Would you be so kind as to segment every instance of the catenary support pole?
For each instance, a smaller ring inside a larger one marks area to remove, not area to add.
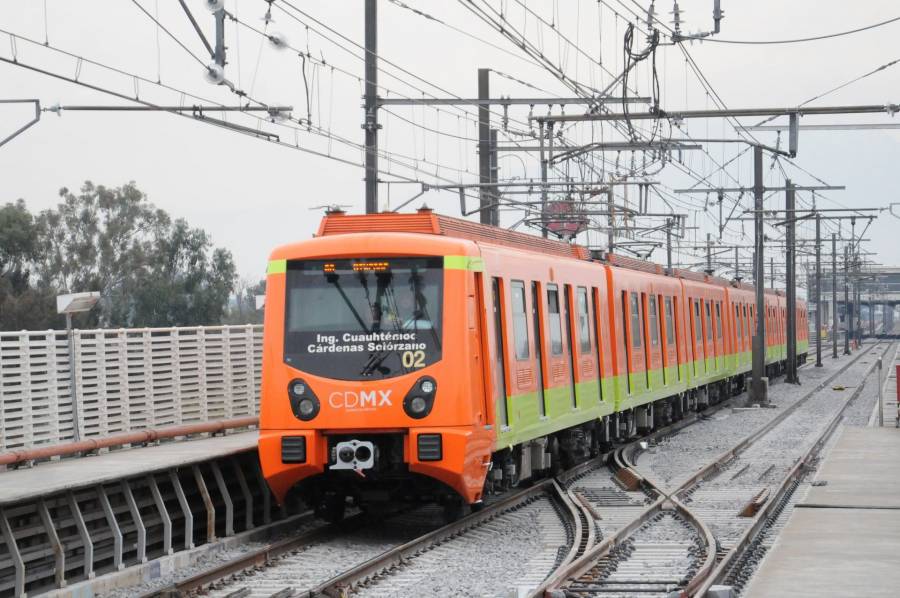
[[[548,174],[548,163],[545,151],[545,126],[543,122],[539,122],[539,136],[540,148],[539,152],[541,171],[541,231],[544,238],[548,237],[547,223],[546,219],[548,206],[548,188],[547,184]]]
[[[821,215],[817,212],[815,217],[816,245],[815,251],[816,259],[816,273],[815,290],[816,312],[816,360],[815,367],[822,367],[822,312],[821,287],[822,282],[821,263]]]
[[[490,216],[490,225],[499,226],[499,203],[500,199],[498,185],[498,158],[497,147],[498,131],[495,129],[491,129],[489,138],[490,146],[489,162],[490,166],[489,172],[492,185],[490,188],[490,196],[491,206],[489,210]]]
[[[490,109],[488,104],[479,104],[478,109],[478,122],[479,182],[483,185],[489,185],[491,181],[490,169],[491,161],[490,132]],[[490,186],[482,186],[480,190],[480,223],[485,224],[492,224],[492,190]],[[478,100],[486,100],[490,98],[489,91],[489,76],[490,70],[486,68],[478,68]]]
[[[672,232],[673,218],[666,218],[666,248],[667,264],[666,273],[671,276],[673,274],[672,259]]]
[[[849,300],[849,246],[844,245],[844,283],[843,287],[844,293],[845,315],[845,332],[844,355],[850,355],[850,339],[852,332],[852,325],[851,306]]]
[[[784,183],[787,189],[785,199],[786,205],[786,292],[787,312],[786,316],[787,350],[787,365],[785,382],[795,384],[799,383],[797,372],[796,295],[795,262],[796,243],[795,230],[795,194],[789,179]]]
[[[754,216],[755,220],[754,233],[755,254],[754,267],[754,280],[756,299],[755,313],[756,317],[756,332],[753,339],[752,362],[752,377],[750,399],[752,403],[763,404],[768,404],[767,389],[768,381],[765,375],[765,351],[766,347],[765,334],[765,294],[763,206],[763,148],[757,144],[754,148]]]
[[[836,269],[837,265],[836,253],[837,241],[836,233],[832,232],[832,282],[831,286],[832,296],[832,359],[838,358],[838,336],[839,332],[837,302],[837,291],[836,287],[837,279]]]
[[[363,127],[365,131],[365,198],[366,214],[378,213],[378,132],[379,126],[377,116],[377,0],[365,0],[364,30],[365,56],[365,96],[364,100],[365,118]]]

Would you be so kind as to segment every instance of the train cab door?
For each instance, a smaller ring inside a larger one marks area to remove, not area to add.
[[[503,317],[503,310],[502,283],[498,277],[493,277],[492,282],[492,303],[493,325],[495,355],[493,357],[494,389],[494,400],[497,423],[501,428],[509,427],[509,412],[507,399],[506,382],[505,351]]]

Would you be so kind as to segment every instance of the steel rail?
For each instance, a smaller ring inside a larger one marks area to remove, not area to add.
[[[774,418],[721,454],[681,483],[673,490],[667,491],[650,478],[637,472],[631,464],[629,455],[636,452],[641,440],[655,439],[685,428],[699,419],[697,414],[687,422],[683,420],[626,445],[615,451],[611,457],[611,465],[614,469],[616,478],[628,489],[642,488],[657,495],[656,500],[630,522],[567,566],[560,567],[528,596],[535,598],[541,596],[552,598],[557,595],[556,591],[570,579],[579,577],[592,569],[598,560],[608,555],[610,551],[664,510],[676,510],[688,522],[695,527],[706,545],[706,558],[696,573],[681,592],[681,596],[700,596],[700,590],[707,587],[706,582],[718,572],[716,561],[716,540],[708,526],[682,503],[679,497],[691,489],[708,476],[721,469],[760,438],[787,418],[815,394],[870,352],[877,345],[873,345],[860,353]],[[726,400],[719,404],[720,409],[730,400]],[[769,501],[769,505],[778,501]]]
[[[696,586],[696,591],[692,596],[705,597],[711,586],[722,582],[732,567],[741,557],[767,523],[773,513],[791,493],[795,482],[800,480],[810,469],[812,463],[842,421],[846,410],[861,394],[865,387],[865,381],[875,368],[877,362],[873,362],[862,376],[863,380],[832,419],[810,448],[800,457],[782,480],[774,494],[756,514],[751,523],[744,531],[733,548],[723,556],[716,566],[702,582]],[[890,342],[882,357],[894,346]],[[859,357],[867,353],[863,352]],[[873,345],[870,349],[878,345]]]
[[[219,581],[229,576],[259,567],[267,566],[286,553],[322,540],[333,534],[336,530],[331,526],[324,525],[294,537],[272,543],[260,549],[243,555],[220,565],[164,587],[141,594],[138,598],[171,598],[177,596],[186,596],[204,590],[211,584]],[[349,527],[361,521],[364,514],[359,514],[342,521],[338,528]],[[314,519],[314,514],[311,510],[299,521],[307,521]]]
[[[506,513],[560,490],[559,484],[551,477],[529,488],[514,493],[489,506],[383,553],[340,574],[306,592],[301,592],[295,596],[341,598],[351,592],[354,587],[381,575],[398,566],[411,560],[427,549],[474,529]],[[565,493],[559,497],[565,501]],[[579,542],[577,536],[573,542]]]

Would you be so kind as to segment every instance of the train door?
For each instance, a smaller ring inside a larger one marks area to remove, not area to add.
[[[644,315],[641,304],[641,299],[637,292],[630,292],[630,299],[631,339],[631,365],[635,374],[644,373],[646,379],[646,355],[643,340],[644,333],[643,326],[643,317]],[[645,372],[640,372],[642,368]]]
[[[494,386],[497,420],[501,427],[508,427],[509,422],[506,386],[505,349],[502,309],[503,305],[501,290],[502,284],[500,278],[494,277],[492,281],[492,305],[494,321],[495,348],[494,373]]]
[[[547,360],[550,377],[549,383],[555,387],[564,380],[565,365],[561,363],[565,358],[565,345],[562,328],[562,314],[558,286],[554,284],[548,284],[546,293],[547,301],[547,322],[550,353]]]
[[[675,380],[680,381],[681,377],[677,344],[677,323],[674,316],[675,310],[673,303],[673,297],[667,296],[664,299],[664,327],[666,339],[665,340],[666,367],[671,368],[674,364],[675,370]],[[670,374],[666,373],[665,383],[669,384],[671,380],[669,378]],[[678,301],[676,297],[674,301]]]
[[[570,399],[573,408],[577,408],[577,397],[575,389],[576,378],[575,377],[575,354],[576,348],[572,331],[571,310],[572,298],[571,285],[566,284],[564,287],[564,293],[563,316],[565,324],[565,346],[568,356],[567,362],[568,366]]]
[[[579,368],[579,381],[585,380],[590,381],[593,375],[599,385],[599,364],[596,351],[594,347],[592,331],[591,312],[589,305],[588,293],[586,287],[577,287],[575,303],[575,324],[577,331],[577,342],[572,344],[578,346]]]
[[[716,322],[715,327],[717,342],[717,349],[716,366],[717,370],[721,370],[724,364],[725,346],[725,340],[723,320],[721,306],[721,302],[716,301],[715,304],[715,316]]]
[[[546,404],[544,384],[544,361],[545,341],[541,326],[540,293],[539,282],[531,282],[533,326],[535,345],[536,373],[538,396],[539,416],[546,417]]]
[[[596,374],[598,386],[598,397],[600,402],[604,401],[603,381],[605,369],[603,365],[604,361],[604,356],[601,349],[602,345],[601,324],[601,315],[602,311],[598,308],[599,304],[599,292],[597,288],[593,286],[591,294],[591,305],[593,337],[592,347],[595,354]]]
[[[704,341],[702,331],[702,324],[700,303],[700,299],[693,299],[694,308],[692,313],[692,317],[694,332],[693,337],[693,341],[694,372],[695,376],[699,376],[700,371],[706,374],[706,367]]]
[[[704,337],[704,354],[706,361],[712,356],[712,366],[715,370],[715,351],[713,343],[713,334],[711,318],[711,310],[709,300],[704,300],[704,311],[705,315],[704,320],[704,328],[705,332]]]
[[[743,350],[744,345],[743,340],[743,325],[741,319],[741,309],[739,304],[734,304],[734,312],[735,346],[736,362],[739,367],[743,362]]]
[[[631,374],[633,370],[632,355],[630,350],[631,344],[631,335],[629,331],[629,320],[628,297],[627,291],[622,291],[621,299],[622,317],[622,348],[625,359],[626,371],[625,373],[627,394],[632,394]]]
[[[648,388],[652,387],[651,373],[655,372],[659,369],[664,369],[660,338],[658,302],[656,295],[650,293],[649,297],[645,295],[646,300],[647,318],[646,320],[649,330],[647,335],[649,339],[648,346],[648,358],[646,359],[647,369],[647,382]],[[663,381],[665,375],[663,370]]]

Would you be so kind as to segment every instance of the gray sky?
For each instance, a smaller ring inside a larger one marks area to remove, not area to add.
[[[276,245],[310,237],[322,214],[314,206],[343,203],[360,212],[364,204],[362,169],[169,114],[46,113],[35,127],[0,149],[0,202],[24,198],[34,212],[57,204],[59,187],[77,188],[85,179],[111,186],[134,180],[156,205],[210,232],[216,244],[231,249],[243,277],[261,278],[268,253]],[[7,0],[0,4],[0,29],[39,41],[37,46],[18,39],[14,48],[19,61],[133,96],[164,105],[197,101],[134,79],[62,56],[41,45],[47,37],[49,45],[223,104],[237,105],[238,97],[203,80],[203,65],[172,41],[130,0],[47,0],[46,28],[42,1]],[[280,134],[282,141],[360,163],[362,70],[358,47],[339,39],[349,52],[305,27],[326,31],[276,0],[270,25],[264,22],[265,0],[226,0],[226,6],[242,22],[227,24],[228,79],[255,99],[271,104],[294,105],[294,117],[305,117],[307,97],[296,50],[278,50],[248,27],[281,33],[292,48],[309,52],[325,65],[307,66],[312,121],[321,135],[266,122],[259,126]],[[380,55],[408,72],[383,64],[396,78],[380,73],[381,95],[475,96],[477,67],[490,67],[539,89],[492,74],[492,96],[574,95],[458,2],[404,1],[485,42],[420,17],[387,0],[380,3]],[[899,57],[900,21],[868,32],[805,44],[759,46],[697,43],[685,46],[717,93],[729,107],[793,106]],[[638,2],[579,0],[488,0],[571,77],[599,89],[621,70],[625,18]],[[883,206],[900,199],[896,174],[900,130],[802,133],[796,165],[830,184],[847,185],[847,191],[825,193],[819,206]],[[381,114],[383,147],[393,155],[381,164],[395,175],[432,182],[439,178],[474,183],[477,171],[474,112],[397,108]],[[722,39],[763,40],[805,37],[865,26],[900,14],[896,2],[870,0],[854,3],[833,0],[753,1],[723,0]],[[0,98],[39,98],[43,104],[125,104],[122,100],[0,62]],[[677,47],[660,47],[656,55],[663,107],[670,110],[714,106]],[[879,104],[900,102],[899,64],[831,94],[811,105]],[[292,4],[354,41],[362,44],[363,0],[294,0]],[[138,0],[205,63],[204,49],[175,0]],[[897,221],[887,214],[866,233],[878,262],[898,266]],[[741,145],[710,145],[709,154],[686,152],[684,165],[703,176],[744,149]],[[716,228],[714,208],[704,215],[705,196],[683,197],[676,209],[694,212],[698,239]],[[709,179],[713,185],[753,184],[749,153]],[[710,28],[712,0],[681,0],[689,32]],[[537,160],[519,153],[500,160],[501,178],[540,175]],[[688,132],[693,137],[734,136],[731,126],[715,120],[690,122]],[[0,138],[30,118],[28,107],[0,107]],[[416,184],[381,185],[382,204],[396,205],[418,191]],[[456,194],[430,192],[421,199],[444,213],[459,215]],[[803,123],[900,122],[885,115],[862,117],[807,117]],[[653,177],[672,189],[695,182],[671,166]],[[572,142],[614,137],[605,129],[582,127],[570,131]],[[525,4],[584,51],[580,54],[523,10]],[[199,0],[188,1],[209,37],[213,30],[212,18]],[[525,129],[529,107],[510,110],[510,129]],[[640,95],[649,92],[649,70],[642,66],[632,78]],[[795,182],[812,185],[816,180],[794,167],[783,165]],[[0,32],[0,57],[11,58],[14,50],[8,35]],[[767,184],[782,184],[781,172],[766,165]],[[725,239],[744,242],[740,225],[732,224]],[[672,2],[656,2],[656,11],[668,20]],[[257,126],[253,119],[228,116],[241,124]],[[774,133],[758,133],[759,139],[775,143]],[[504,225],[516,221],[516,214],[503,214]],[[644,36],[635,35],[635,48],[643,48]],[[766,205],[784,207],[780,195]]]

